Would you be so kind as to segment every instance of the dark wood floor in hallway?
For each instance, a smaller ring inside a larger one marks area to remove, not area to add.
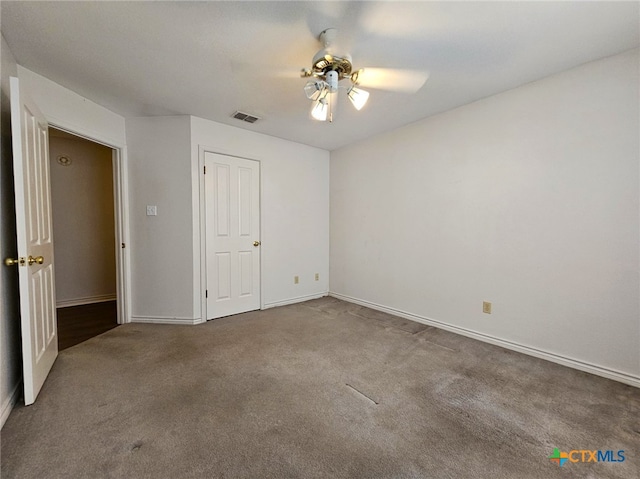
[[[59,347],[59,351],[69,348],[114,328],[118,326],[117,319],[117,310],[116,301],[108,301],[77,306],[61,308],[57,308],[58,339]]]

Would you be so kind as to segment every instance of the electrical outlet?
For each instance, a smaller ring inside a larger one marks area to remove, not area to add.
[[[492,310],[492,304],[491,302],[483,301],[482,311],[487,314],[491,314]]]
[[[319,273],[315,273],[315,281],[319,281]]]
[[[299,276],[294,276],[294,284],[299,284]]]

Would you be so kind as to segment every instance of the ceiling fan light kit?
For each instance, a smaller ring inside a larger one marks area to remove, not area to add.
[[[314,102],[311,111],[311,117],[319,121],[333,120],[330,111],[329,93],[336,93],[339,88],[346,88],[348,98],[357,110],[361,110],[367,102],[369,95],[366,91],[356,87],[359,71],[352,75],[352,65],[350,55],[346,54],[339,56],[334,55],[331,50],[331,45],[335,39],[337,33],[336,29],[331,28],[323,31],[320,35],[320,41],[324,44],[324,48],[317,52],[313,59],[311,69],[303,69],[300,77],[307,78],[312,77],[316,79],[307,82],[303,89],[308,99]],[[348,87],[338,84],[346,77],[353,83]]]

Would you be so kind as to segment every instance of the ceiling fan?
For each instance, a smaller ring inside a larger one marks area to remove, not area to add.
[[[376,68],[353,69],[351,56],[347,53],[336,53],[333,46],[338,33],[336,28],[328,28],[320,33],[319,38],[324,47],[313,56],[311,69],[303,68],[300,74],[302,78],[313,78],[304,85],[304,91],[308,99],[313,101],[311,116],[315,119],[321,121],[332,120],[330,94],[336,93],[339,88],[346,88],[348,98],[357,110],[361,110],[367,102],[370,93],[360,88],[360,86],[410,93],[418,91],[424,84],[429,76],[426,72],[400,69]],[[340,85],[339,82],[346,79],[350,80],[349,86]]]

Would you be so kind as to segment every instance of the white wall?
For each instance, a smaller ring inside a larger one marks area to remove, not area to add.
[[[17,269],[0,266],[0,428],[4,424],[18,395],[21,378],[20,333],[20,320]],[[17,252],[11,140],[9,93],[9,77],[17,75],[17,64],[3,36],[1,37],[0,66],[1,87],[0,92],[0,132],[1,136],[0,145],[0,259],[11,257],[16,258]]]
[[[80,138],[63,138],[51,133],[49,142],[55,265],[56,299],[58,307],[116,299],[116,268],[112,149]],[[67,156],[72,162],[67,166],[62,165],[56,160],[60,156]]]
[[[329,211],[329,152],[190,116],[132,118],[126,121],[129,158],[131,240],[132,320],[140,322],[150,321],[196,323],[204,320],[203,305],[204,246],[201,242],[200,202],[203,189],[199,153],[201,147],[217,152],[261,161],[262,277],[262,303],[266,307],[322,296],[328,293]],[[146,205],[157,205],[158,216],[146,216]],[[301,278],[297,286],[292,280],[295,275]],[[319,273],[321,279],[315,282],[315,273]]]
[[[199,148],[203,147],[215,152],[259,160],[261,164],[262,302],[265,308],[321,296],[328,294],[329,276],[329,152],[324,150],[198,118],[191,117],[191,159],[193,166],[194,215],[199,215],[199,210],[194,206],[199,202],[198,187],[200,181],[198,164]],[[202,251],[200,255],[194,255],[194,270],[200,268]],[[200,302],[200,282],[196,283],[194,301]],[[200,231],[194,228],[194,240],[200,237]],[[294,284],[293,277],[299,276],[300,284]],[[315,273],[319,273],[319,281],[315,281]],[[198,217],[193,216],[194,226]]]
[[[45,116],[48,122],[55,125],[72,131],[81,135],[99,140],[110,145],[120,147],[125,145],[125,122],[123,117],[64,87],[38,74],[18,65],[18,75],[22,86],[30,95]]]
[[[415,319],[438,322],[443,327],[535,354],[640,386],[639,237],[639,98],[638,49],[585,65],[439,115],[331,153],[331,292],[384,309],[404,312]],[[492,315],[482,314],[482,300],[493,302]]]
[[[131,317],[133,321],[192,321],[199,318],[199,307],[196,311],[193,306],[193,240],[190,141],[190,118],[186,116],[129,118],[126,122],[128,153],[129,152],[131,272]],[[157,205],[157,216],[146,216],[146,205]]]

